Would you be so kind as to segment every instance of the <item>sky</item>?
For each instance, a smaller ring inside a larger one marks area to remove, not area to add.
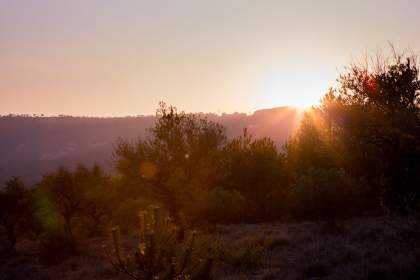
[[[118,0],[0,0],[0,113],[93,116],[117,116],[154,114],[159,101],[164,101],[188,112],[206,112],[223,113],[240,112],[251,113],[257,109],[284,106],[306,107],[317,103],[330,86],[334,86],[337,78],[344,66],[361,58],[365,53],[386,50],[390,41],[400,50],[410,49],[414,53],[420,52],[420,0],[352,0],[296,0],[292,1],[270,0],[166,0]]]

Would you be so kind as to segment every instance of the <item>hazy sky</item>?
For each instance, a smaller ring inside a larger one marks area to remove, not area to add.
[[[98,0],[0,0],[0,114],[13,113],[31,113],[112,116],[147,114],[153,113],[159,100],[163,100],[187,111],[200,112],[251,112],[257,109],[287,105],[306,105],[316,103],[329,86],[333,85],[342,67],[367,52],[386,47],[390,40],[399,49],[411,48],[415,52],[420,51],[420,1],[392,0],[323,1],[319,0],[293,1],[269,0],[186,0],[182,1]]]

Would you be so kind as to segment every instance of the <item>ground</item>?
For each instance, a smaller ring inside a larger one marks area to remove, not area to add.
[[[220,246],[231,252],[228,263],[217,263],[214,272],[214,279],[244,280],[249,279],[372,279],[420,279],[420,223],[417,217],[381,217],[377,218],[361,218],[340,222],[335,224],[318,222],[285,223],[250,225],[218,226],[211,238],[220,241]],[[101,247],[107,240],[103,238],[85,240],[84,255],[63,260],[57,260],[58,264],[47,264],[38,258],[37,243],[33,241],[22,241],[18,244],[14,255],[0,257],[0,280],[25,279],[61,279],[65,280],[104,279],[127,279],[115,273],[104,258]],[[134,246],[135,242],[131,237],[126,239],[127,245]]]

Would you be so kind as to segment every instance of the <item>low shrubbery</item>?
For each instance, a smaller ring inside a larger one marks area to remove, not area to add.
[[[332,169],[321,169],[311,168],[308,173],[301,176],[293,186],[289,198],[291,212],[293,216],[299,219],[320,219],[333,220],[341,218],[347,218],[358,215],[366,209],[362,203],[364,196],[364,192],[363,185],[346,174],[344,170]]]
[[[70,237],[65,233],[59,230],[52,230],[40,236],[39,250],[39,254],[42,260],[49,264],[55,264],[61,262],[67,258],[73,256],[80,254],[82,251],[82,245],[79,240],[74,237]]]
[[[114,225],[118,225],[119,229],[124,233],[132,232],[138,230],[139,220],[138,213],[143,210],[148,209],[146,208],[150,205],[150,201],[145,199],[139,198],[135,199],[131,198],[128,198],[118,205],[113,213],[112,212],[111,220]]]
[[[208,195],[208,208],[203,219],[207,219],[213,223],[232,223],[239,222],[243,221],[243,217],[245,210],[246,212],[245,206],[246,200],[239,192],[235,190],[231,191],[222,189],[221,188],[217,188],[210,191]]]
[[[145,211],[140,212],[140,222],[139,243],[137,248],[135,248],[131,256],[125,253],[118,228],[112,229],[112,249],[104,248],[109,260],[116,270],[134,279],[138,279],[153,280],[157,279],[180,280],[193,279],[200,280],[210,279],[211,275],[212,258],[207,254],[197,255],[197,249],[196,232],[192,231],[186,239],[184,235],[183,229],[178,226],[174,225],[169,217],[164,218],[159,208],[155,207]]]

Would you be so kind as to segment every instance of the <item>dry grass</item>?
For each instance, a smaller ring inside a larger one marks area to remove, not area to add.
[[[301,223],[229,226],[222,226],[212,236],[220,241],[223,248],[234,251],[234,256],[239,263],[243,257],[249,262],[245,265],[230,265],[218,263],[214,273],[216,279],[229,279],[233,280],[250,279],[374,279],[420,279],[420,222],[414,217],[383,217],[377,218],[352,219],[333,226],[328,224],[311,222]],[[46,265],[37,256],[37,243],[26,241],[18,244],[16,253],[12,256],[0,258],[0,279],[66,279],[70,280],[89,279],[124,279],[113,272],[109,264],[104,260],[101,247],[105,239],[93,239],[86,242],[84,257],[71,257],[56,265]],[[250,258],[240,251],[249,248]],[[259,252],[253,252],[254,248],[263,249],[263,253],[260,257]],[[130,238],[127,242],[133,246],[135,241]]]
[[[57,260],[57,264],[49,264],[40,258],[38,252],[38,242],[26,241],[18,243],[15,253],[11,255],[0,258],[0,280],[25,279],[33,279],[40,280],[48,279],[55,280],[53,279],[73,280],[78,279],[82,280],[95,279],[117,279],[115,274],[110,266],[104,259],[100,246],[105,241],[102,239],[93,239],[88,242],[89,246],[86,246],[82,256],[69,257],[62,260]]]

